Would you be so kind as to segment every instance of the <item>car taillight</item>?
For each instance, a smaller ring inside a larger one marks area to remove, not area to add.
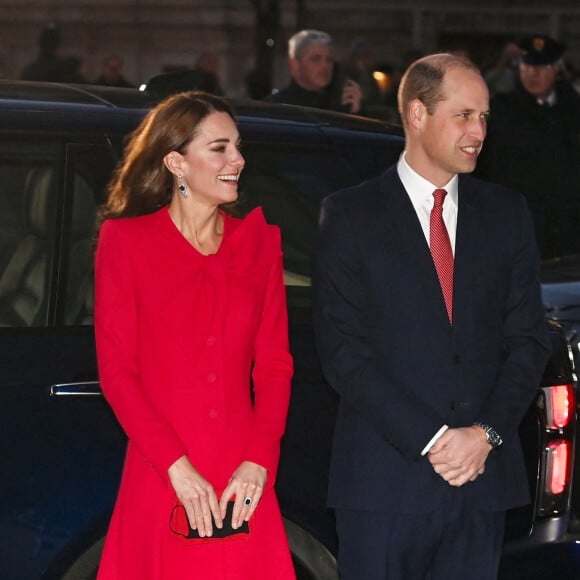
[[[542,394],[537,400],[539,415],[540,438],[539,443],[542,451],[539,469],[538,493],[537,498],[537,514],[542,517],[553,517],[563,514],[568,510],[570,501],[572,474],[572,469],[574,458],[574,442],[576,423],[576,393],[574,385],[570,384],[559,384],[542,387]]]
[[[547,454],[546,477],[545,481],[546,491],[554,495],[562,494],[566,489],[570,478],[569,462],[570,452],[570,442],[563,440],[557,440],[549,443],[546,449]]]
[[[549,429],[561,429],[565,427],[570,423],[572,415],[574,412],[574,395],[572,385],[560,385],[552,386],[547,390],[546,397],[546,427]]]

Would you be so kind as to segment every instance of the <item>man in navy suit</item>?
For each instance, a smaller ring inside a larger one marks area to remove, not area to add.
[[[497,576],[506,510],[530,501],[517,428],[537,389],[549,352],[538,278],[538,257],[531,219],[522,195],[471,177],[485,137],[489,103],[488,88],[475,65],[461,56],[441,54],[427,56],[413,63],[406,72],[399,88],[399,109],[406,133],[406,148],[398,163],[379,177],[327,197],[322,204],[318,258],[314,278],[314,314],[319,352],[327,379],[340,396],[330,475],[329,503],[336,511],[339,540],[339,566],[342,580],[489,580]]]

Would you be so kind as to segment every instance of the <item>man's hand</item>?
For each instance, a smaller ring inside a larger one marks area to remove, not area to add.
[[[345,83],[342,91],[341,100],[341,105],[348,106],[351,113],[359,113],[362,106],[362,99],[363,97],[362,90],[359,84],[349,78]]]
[[[448,483],[453,486],[460,487],[466,483],[474,480],[485,471],[485,463],[492,448],[486,440],[485,433],[482,428],[474,426],[464,428],[448,429],[435,443],[428,454],[428,458],[434,470]]]

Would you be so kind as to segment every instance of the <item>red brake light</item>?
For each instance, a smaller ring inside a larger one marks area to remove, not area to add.
[[[557,495],[564,492],[568,484],[570,478],[569,471],[569,465],[570,443],[563,440],[558,440],[550,443],[547,447],[547,464],[546,491],[553,495]]]
[[[572,385],[558,385],[547,388],[546,415],[546,427],[550,429],[559,429],[567,426],[570,422],[574,406],[574,397]]]

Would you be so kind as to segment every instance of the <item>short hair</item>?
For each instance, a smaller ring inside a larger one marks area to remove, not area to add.
[[[298,58],[302,57],[309,47],[313,44],[321,44],[332,48],[333,44],[333,38],[327,33],[319,30],[309,29],[305,29],[294,34],[288,41],[288,54],[289,58]]]
[[[465,68],[480,74],[479,67],[465,56],[448,53],[440,53],[428,55],[417,60],[408,67],[401,80],[398,92],[398,108],[404,126],[407,126],[406,113],[409,103],[415,99],[420,100],[425,106],[429,114],[433,114],[434,106],[444,98],[441,89],[444,77],[447,71],[454,68]]]

